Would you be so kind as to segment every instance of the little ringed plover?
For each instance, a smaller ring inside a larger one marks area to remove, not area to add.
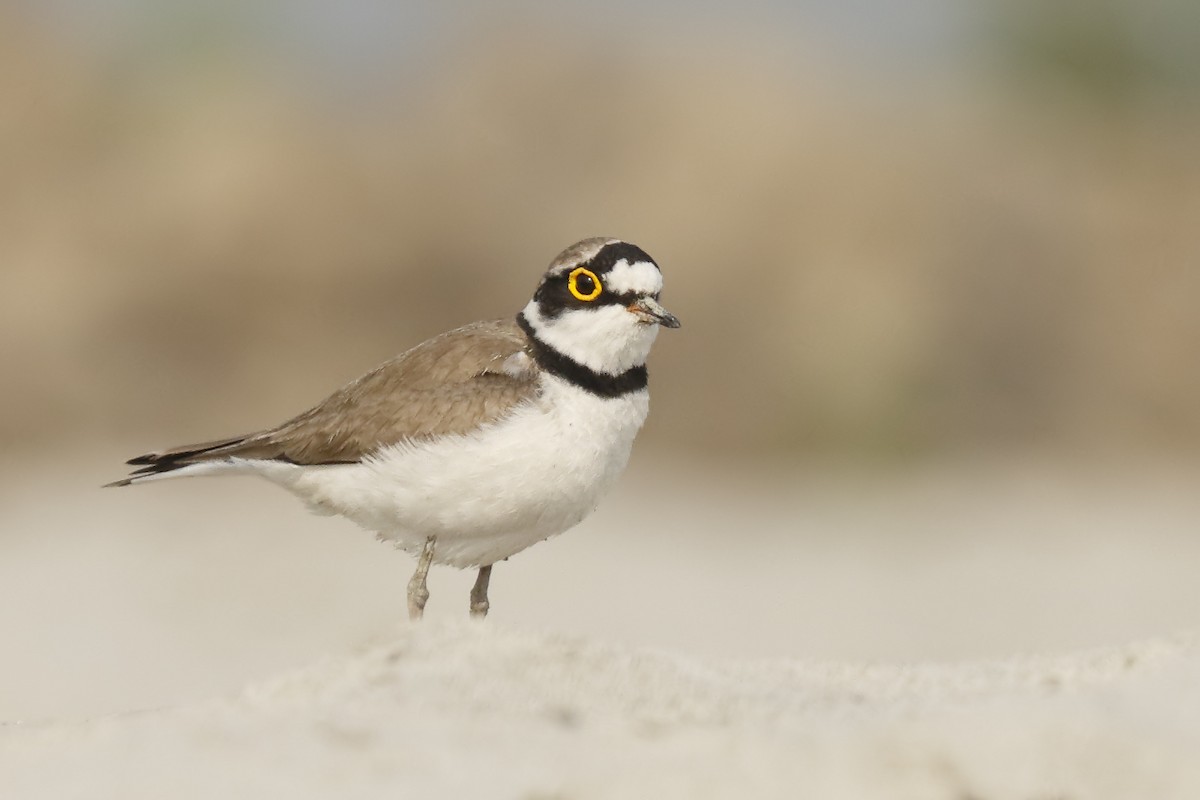
[[[172,477],[243,473],[259,475],[294,493],[316,513],[342,515],[418,557],[418,567],[407,588],[410,617],[421,617],[428,597],[425,578],[432,563],[480,570],[469,600],[472,616],[486,616],[491,565],[574,526],[590,513],[626,465],[634,438],[649,413],[646,360],[660,326],[677,328],[681,323],[658,302],[663,280],[657,264],[640,247],[615,239],[590,237],[555,257],[531,300],[514,319],[478,322],[439,335],[382,364],[296,417],[260,432],[148,453],[128,460],[137,470],[108,486],[124,486]]]

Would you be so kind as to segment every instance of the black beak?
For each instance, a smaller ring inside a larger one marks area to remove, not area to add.
[[[668,328],[679,328],[681,324],[678,318],[669,312],[652,297],[647,296],[639,298],[628,306],[628,310],[636,315],[645,322],[658,324]]]

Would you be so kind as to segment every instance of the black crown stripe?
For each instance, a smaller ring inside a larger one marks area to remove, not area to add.
[[[619,261],[624,260],[628,263],[646,262],[657,266],[651,257],[638,246],[623,241],[619,241],[605,245],[584,265],[597,274],[602,276],[607,274]]]

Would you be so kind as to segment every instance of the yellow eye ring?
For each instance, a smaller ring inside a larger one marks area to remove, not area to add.
[[[603,288],[599,279],[594,273],[583,267],[578,267],[569,274],[568,287],[573,296],[581,301],[592,302],[602,293]],[[590,283],[590,290],[584,292],[579,285],[582,278],[585,287]]]

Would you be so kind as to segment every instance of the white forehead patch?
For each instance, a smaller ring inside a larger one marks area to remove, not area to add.
[[[623,258],[617,262],[603,279],[605,287],[608,291],[617,294],[633,293],[655,295],[661,292],[663,283],[661,272],[655,264],[644,261],[638,261],[631,264]]]

